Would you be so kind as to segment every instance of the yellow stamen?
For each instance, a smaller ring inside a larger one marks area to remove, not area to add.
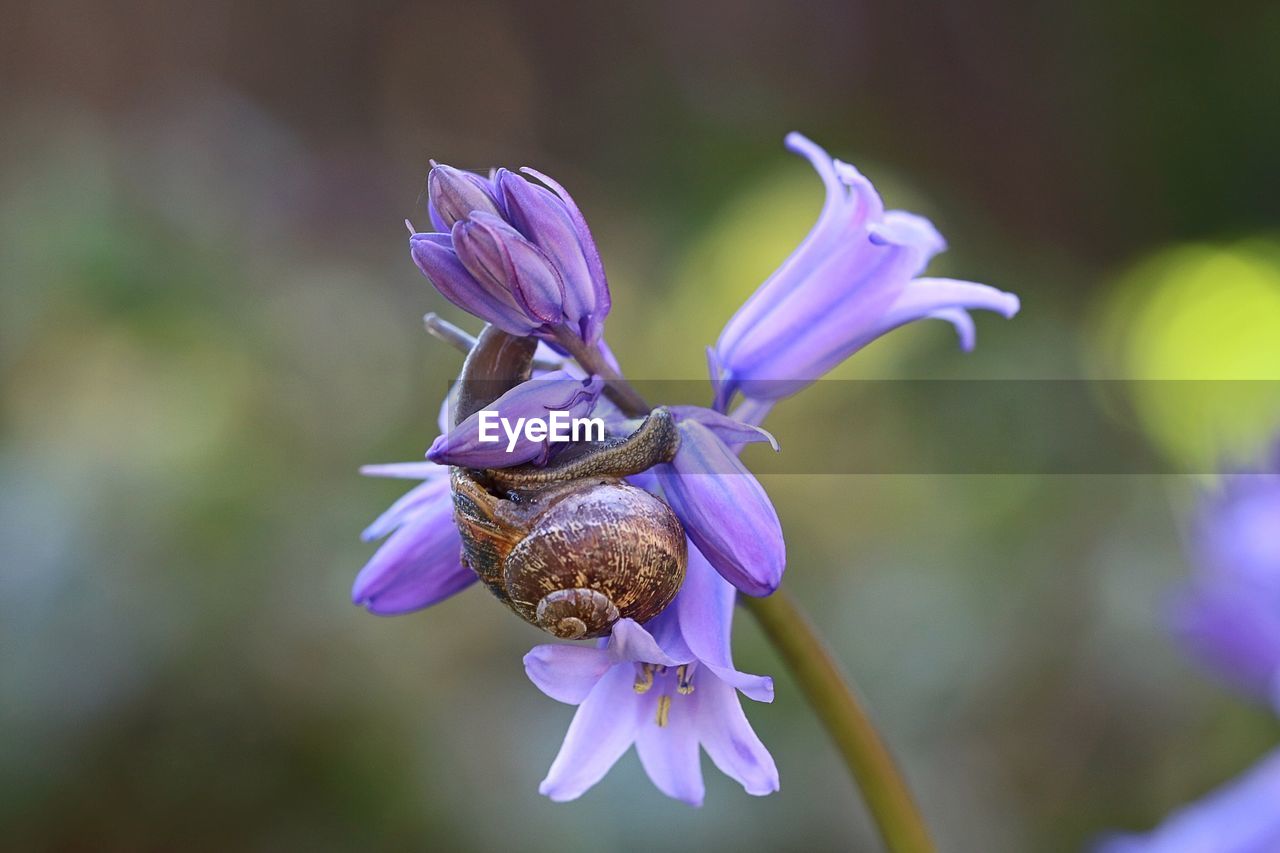
[[[654,668],[652,664],[646,663],[642,665],[642,670],[641,674],[634,683],[633,688],[637,694],[644,694],[654,685]]]
[[[688,695],[694,692],[694,686],[690,678],[687,665],[682,665],[677,668],[677,692],[682,695]]]
[[[668,724],[671,705],[671,697],[663,694],[658,701],[656,721],[659,727],[664,727]]]

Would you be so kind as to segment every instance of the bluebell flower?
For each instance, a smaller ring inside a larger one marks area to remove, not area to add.
[[[1175,811],[1157,828],[1146,834],[1118,834],[1104,838],[1095,846],[1095,853],[1272,853],[1280,849],[1280,750],[1272,752],[1248,771],[1197,802]]]
[[[460,308],[517,336],[537,335],[551,341],[567,333],[593,346],[599,343],[611,301],[603,266],[584,217],[569,194],[557,182],[532,169],[523,170],[543,183],[543,187],[502,168],[489,178],[436,164],[428,176],[429,211],[434,231],[415,233],[410,236],[411,255],[420,269],[442,295]]]
[[[1017,297],[980,283],[920,276],[931,258],[945,248],[945,242],[929,220],[904,211],[886,210],[872,183],[852,166],[833,158],[801,134],[790,133],[786,146],[808,158],[826,186],[826,199],[816,224],[801,244],[731,318],[709,355],[718,409],[726,412],[736,392],[760,400],[775,400],[797,392],[878,337],[899,326],[924,318],[942,319],[955,325],[964,350],[974,346],[974,327],[966,309],[989,309],[1010,318],[1020,308]]]
[[[1192,534],[1196,567],[1192,578],[1179,593],[1172,612],[1173,631],[1190,654],[1221,678],[1247,694],[1280,709],[1280,443],[1266,466],[1257,471],[1232,473],[1224,477],[1220,490],[1202,499]]]
[[[1226,682],[1280,712],[1280,447],[1277,443],[1267,464],[1255,472],[1236,472],[1225,476],[1219,490],[1202,498],[1192,534],[1194,577],[1179,591],[1172,613],[1173,632],[1189,653]],[[1265,853],[1280,849],[1280,754],[1277,750],[1240,777],[1193,804],[1176,811],[1150,834],[1109,836],[1098,847],[1099,853],[1182,853],[1201,850],[1216,853]]]
[[[424,608],[444,600],[475,582],[476,575],[460,563],[461,541],[453,517],[448,468],[428,462],[365,466],[361,470],[365,475],[417,479],[423,481],[399,499],[363,532],[365,542],[388,537],[358,574],[353,585],[352,601],[379,615],[396,615]]]
[[[681,443],[673,461],[654,469],[663,496],[683,525],[687,534],[718,573],[742,592],[758,597],[772,593],[781,581],[785,566],[785,543],[779,518],[764,488],[739,459],[736,449],[727,444],[725,438],[739,446],[746,441],[772,440],[768,433],[723,417],[717,422],[683,409],[677,420]]]
[[[536,686],[553,699],[578,706],[562,746],[539,790],[556,802],[576,799],[597,783],[633,744],[650,779],[664,794],[694,806],[701,805],[704,795],[700,747],[722,772],[739,782],[750,795],[765,795],[779,789],[777,766],[745,717],[737,693],[762,702],[773,701],[772,679],[739,672],[732,663],[729,644],[735,591],[711,567],[691,543],[686,581],[674,603],[644,627],[624,618],[614,626],[611,636],[596,646],[541,645],[525,655],[525,670]]]

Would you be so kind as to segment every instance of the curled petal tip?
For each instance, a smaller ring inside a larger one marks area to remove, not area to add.
[[[1006,319],[1010,319],[1019,313],[1020,309],[1020,299],[1017,295],[1007,292],[1002,292],[1002,300],[1003,306],[999,311]]]

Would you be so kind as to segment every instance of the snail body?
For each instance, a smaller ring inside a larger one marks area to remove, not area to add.
[[[664,501],[622,479],[672,458],[679,441],[672,415],[662,408],[655,410],[632,435],[583,447],[546,467],[523,466],[482,470],[454,467],[451,476],[456,522],[462,539],[462,560],[496,597],[525,620],[563,639],[603,637],[620,617],[644,622],[658,614],[673,600],[683,581],[688,558],[684,528]],[[490,326],[482,334],[463,368],[455,422],[459,422],[529,376],[533,345]]]

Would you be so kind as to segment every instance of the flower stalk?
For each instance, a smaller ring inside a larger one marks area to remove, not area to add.
[[[600,377],[605,381],[604,394],[625,413],[632,417],[645,417],[653,408],[635,388],[621,376],[619,372],[603,355],[598,347],[587,343],[571,333],[561,331],[555,337],[556,342],[587,372]]]
[[[740,599],[755,617],[833,740],[860,789],[887,849],[893,853],[929,853],[935,849],[923,819],[893,757],[850,682],[794,599],[782,588],[770,596],[759,598],[744,596]]]

